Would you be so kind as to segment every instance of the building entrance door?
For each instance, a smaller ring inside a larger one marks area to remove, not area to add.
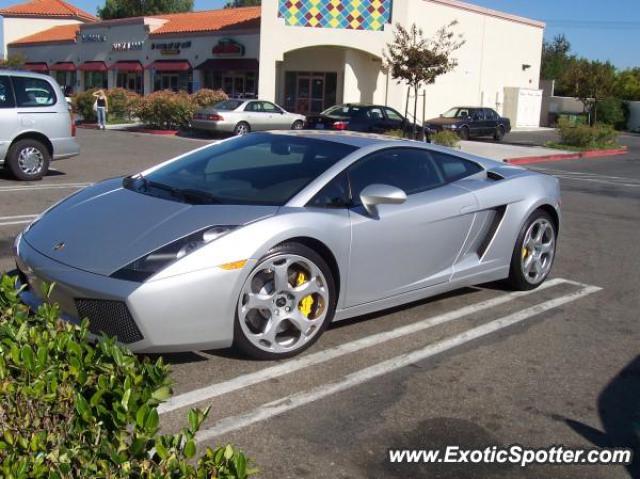
[[[324,74],[299,74],[297,79],[295,111],[302,114],[318,113],[323,110],[325,98],[325,79]]]

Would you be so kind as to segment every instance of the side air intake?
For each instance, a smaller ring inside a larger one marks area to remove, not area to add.
[[[501,206],[494,209],[494,214],[489,227],[477,250],[478,257],[481,258],[483,257],[496,234],[499,227],[505,214],[506,210],[506,206]]]

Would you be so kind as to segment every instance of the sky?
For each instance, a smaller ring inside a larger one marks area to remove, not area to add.
[[[471,3],[537,19],[547,22],[546,37],[550,39],[561,33],[565,33],[572,45],[575,54],[593,59],[609,60],[620,68],[640,65],[640,54],[637,49],[640,44],[640,0],[470,0]],[[67,0],[94,14],[99,6],[105,0]],[[195,9],[217,9],[224,5],[225,0],[195,0]],[[0,0],[0,7],[20,2],[20,0]]]

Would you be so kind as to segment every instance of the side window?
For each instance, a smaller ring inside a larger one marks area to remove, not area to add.
[[[263,100],[262,105],[262,110],[268,113],[280,113],[281,111],[278,107],[273,104],[269,102],[264,102]]]
[[[341,173],[318,192],[308,204],[309,207],[328,208],[344,208],[349,206],[350,200],[348,179],[346,173]]]
[[[386,107],[384,110],[389,120],[396,121],[402,121],[404,120],[402,116],[396,111],[391,108]]]
[[[15,108],[15,103],[11,83],[9,77],[5,76],[0,76],[0,108]]]
[[[371,119],[375,121],[379,121],[383,119],[384,118],[383,116],[382,109],[378,107],[371,107],[368,114],[370,118]]]
[[[425,191],[443,185],[445,182],[440,171],[427,151],[413,148],[392,148],[373,153],[358,162],[350,168],[349,175],[353,200],[356,204],[360,203],[359,198],[361,191],[366,187],[372,184],[386,184],[400,188],[408,195]]]
[[[56,95],[54,89],[47,81],[37,78],[21,77],[17,75],[12,77],[16,100],[18,107],[42,107],[51,106],[56,103]]]
[[[497,115],[494,110],[490,109],[484,109],[485,117],[488,120],[497,120]]]
[[[245,111],[250,112],[258,112],[262,111],[261,107],[260,102],[249,102],[245,108]]]
[[[473,119],[477,121],[479,120],[481,121],[485,119],[484,116],[483,110],[481,109],[476,109],[472,111],[472,115]]]
[[[441,171],[446,182],[453,182],[472,175],[482,171],[482,167],[475,163],[458,157],[437,152],[432,152],[431,154]]]

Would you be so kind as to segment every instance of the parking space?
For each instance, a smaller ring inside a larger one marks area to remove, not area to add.
[[[526,469],[501,465],[438,464],[396,465],[388,462],[388,448],[436,449],[451,445],[474,448],[515,443],[538,448],[559,444],[571,447],[629,446],[634,439],[632,426],[640,395],[640,329],[638,325],[640,262],[632,247],[640,241],[640,149],[632,147],[628,156],[537,165],[535,169],[561,178],[563,219],[557,261],[551,279],[534,292],[513,293],[496,284],[466,289],[402,307],[332,325],[315,346],[301,356],[280,362],[250,361],[230,351],[202,351],[164,356],[172,366],[175,396],[160,408],[163,429],[170,432],[184,426],[189,406],[213,406],[199,438],[201,444],[234,442],[256,460],[264,478],[432,478],[541,478],[628,477],[640,472],[638,461],[631,468],[595,466],[538,466]],[[12,238],[35,216],[59,199],[96,180],[135,172],[207,143],[207,141],[105,131],[80,130],[81,157],[55,162],[55,171],[37,184],[24,184],[0,176],[0,269],[12,269],[11,249]]]

